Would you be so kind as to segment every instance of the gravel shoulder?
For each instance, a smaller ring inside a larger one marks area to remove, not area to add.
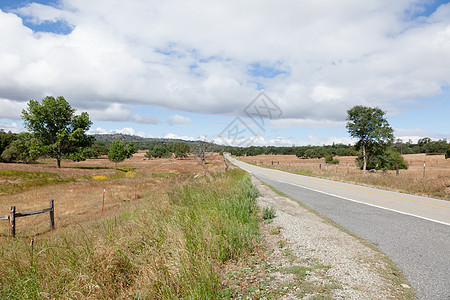
[[[410,288],[403,275],[390,259],[372,245],[340,228],[330,221],[291,199],[278,194],[268,186],[252,176],[252,181],[262,195],[257,199],[259,208],[273,207],[276,212],[275,218],[269,222],[264,222],[261,226],[264,238],[264,259],[253,264],[259,264],[259,268],[249,268],[261,273],[249,281],[252,288],[240,296],[253,296],[265,298],[304,299],[415,299],[414,291]],[[255,286],[254,281],[259,281],[259,287]],[[256,294],[248,291],[257,290]]]

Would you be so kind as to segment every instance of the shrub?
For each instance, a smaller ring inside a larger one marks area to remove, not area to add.
[[[168,145],[162,144],[160,145],[156,145],[151,152],[151,155],[156,158],[169,157],[171,156],[171,153],[167,146]]]
[[[124,161],[127,157],[128,155],[128,151],[125,145],[120,141],[113,141],[109,149],[108,156],[108,157],[110,161],[115,163],[115,167],[117,170],[117,163]]]
[[[274,207],[270,206],[268,207],[264,207],[263,209],[262,216],[264,220],[272,220],[274,219],[276,215],[276,211]]]
[[[325,161],[328,164],[339,164],[339,160],[334,158],[332,154],[328,154],[327,156],[326,154]]]
[[[367,169],[388,170],[395,170],[397,164],[400,169],[408,169],[408,164],[400,153],[392,149],[385,150],[387,151],[374,154],[368,157],[367,164]],[[361,155],[357,160],[358,166],[362,169],[363,160]]]

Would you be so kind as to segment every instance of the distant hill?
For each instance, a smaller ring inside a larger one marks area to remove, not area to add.
[[[220,151],[223,147],[215,144],[203,141],[193,141],[178,139],[156,138],[144,138],[139,136],[123,134],[93,134],[92,136],[96,139],[95,144],[100,145],[109,146],[110,143],[117,140],[126,143],[130,143],[131,141],[135,145],[137,149],[142,150],[153,149],[154,146],[158,144],[166,144],[170,147],[177,142],[184,142],[188,143],[193,151],[197,150],[200,146],[207,147],[208,151]]]
[[[98,142],[110,142],[118,140],[126,143],[131,142],[164,142],[174,142],[183,141],[185,140],[177,139],[155,138],[146,138],[138,136],[125,134],[93,134],[93,135]],[[192,142],[190,141],[184,141],[187,142]]]

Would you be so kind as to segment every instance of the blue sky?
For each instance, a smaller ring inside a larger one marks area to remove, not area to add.
[[[28,100],[63,95],[79,112],[87,110],[93,122],[91,133],[108,133],[119,132],[151,137],[164,137],[193,139],[204,138],[220,143],[239,143],[244,140],[257,145],[318,145],[334,143],[352,143],[345,128],[346,111],[354,105],[378,106],[384,110],[397,138],[414,140],[427,136],[435,139],[450,138],[450,4],[446,1],[391,0],[345,1],[285,1],[281,4],[270,1],[147,1],[91,0],[31,1],[1,0],[0,5],[0,127],[17,133],[24,130],[20,115]],[[281,112],[275,117],[268,117],[261,128],[244,112],[247,106],[262,107],[257,97],[263,92]],[[223,135],[225,128],[237,120],[242,122],[239,128],[248,130],[240,141]]]

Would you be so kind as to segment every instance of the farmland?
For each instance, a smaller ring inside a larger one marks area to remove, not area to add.
[[[232,293],[221,282],[220,268],[224,262],[239,260],[254,251],[259,243],[258,217],[255,200],[258,193],[244,172],[237,170],[224,171],[223,157],[216,154],[208,154],[206,166],[192,156],[182,160],[168,159],[143,160],[145,153],[137,153],[133,158],[118,165],[117,171],[107,159],[90,160],[78,163],[63,162],[61,169],[56,169],[54,161],[41,161],[36,165],[1,164],[2,193],[0,200],[1,214],[7,214],[9,206],[15,205],[19,213],[48,207],[48,199],[55,199],[55,230],[49,230],[48,214],[36,215],[18,219],[16,223],[16,238],[7,237],[8,221],[2,220],[0,242],[0,298],[91,298],[100,299],[123,298],[217,298],[224,293]],[[102,212],[103,191],[105,191],[105,206]]]
[[[335,180],[340,180],[365,185],[388,189],[395,191],[409,193],[443,199],[450,200],[450,160],[443,155],[409,154],[403,156],[409,165],[408,170],[400,170],[398,177],[395,170],[379,171],[375,173],[369,172],[364,175],[355,163],[356,156],[338,156],[339,164],[335,165],[326,165],[324,159],[302,159],[298,158],[294,155],[262,155],[247,157],[239,157],[241,160],[259,165],[306,175],[322,177]]]
[[[0,215],[8,215],[10,206],[15,205],[18,211],[33,211],[47,206],[50,199],[55,200],[56,212],[55,220],[59,228],[94,218],[102,209],[103,193],[105,189],[105,215],[113,214],[131,200],[144,197],[158,198],[165,189],[186,177],[224,170],[223,158],[211,153],[211,162],[203,167],[198,158],[191,157],[185,160],[167,159],[144,160],[144,152],[140,152],[118,166],[118,170],[114,170],[114,164],[105,159],[93,159],[81,162],[64,161],[61,169],[57,169],[54,160],[43,160],[38,164],[0,164]],[[19,219],[17,229],[18,235],[34,235],[42,232],[43,223],[45,228],[48,222],[48,216],[39,215],[34,217]],[[4,238],[8,229],[6,225],[0,227],[0,233]]]

